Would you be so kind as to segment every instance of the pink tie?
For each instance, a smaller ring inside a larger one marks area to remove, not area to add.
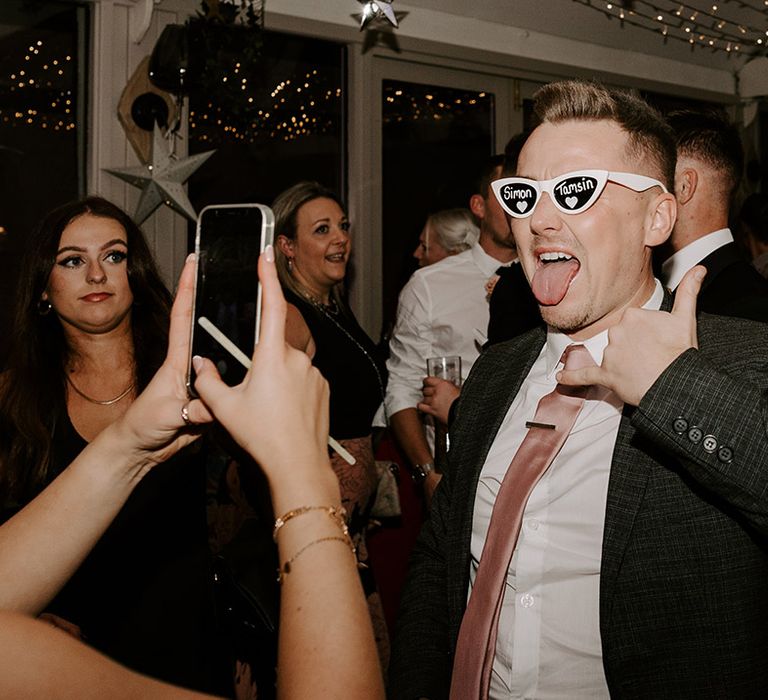
[[[516,545],[526,504],[535,485],[546,471],[566,440],[584,403],[587,387],[566,387],[558,384],[552,392],[541,398],[532,422],[528,423],[529,431],[512,460],[497,494],[474,584],[459,632],[452,676],[450,700],[485,700],[488,696],[491,673],[494,659],[498,626],[508,568]],[[577,369],[595,365],[584,345],[569,345],[562,357],[566,369]]]

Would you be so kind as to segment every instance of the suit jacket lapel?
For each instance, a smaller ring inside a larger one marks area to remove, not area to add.
[[[634,525],[635,518],[644,497],[652,462],[645,453],[634,446],[636,432],[630,422],[634,407],[625,406],[621,419],[620,426],[613,454],[607,496],[602,553],[600,591],[600,614],[601,626],[609,624],[612,607],[614,584],[620,569],[625,549]]]
[[[625,549],[639,508],[643,500],[651,468],[656,463],[637,443],[636,431],[631,424],[631,418],[636,408],[624,405],[612,461],[607,496],[602,552],[601,573],[600,612],[601,626],[610,624],[614,583],[620,569]],[[673,302],[672,295],[665,290],[660,310],[670,312]]]

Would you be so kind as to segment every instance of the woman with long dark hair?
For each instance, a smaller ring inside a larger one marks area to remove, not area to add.
[[[0,381],[0,493],[4,520],[41,492],[103,430],[123,415],[163,362],[167,347],[170,300],[140,229],[122,210],[100,197],[89,197],[60,207],[46,216],[27,241],[18,287],[11,353]],[[201,462],[183,453],[145,476],[93,550],[41,616],[116,659],[140,671],[203,690],[215,690],[207,648],[212,617],[206,569],[205,474]]]
[[[276,275],[272,246],[268,246],[259,262],[264,308],[261,340],[252,357],[252,367],[239,387],[225,387],[210,359],[193,358],[197,376],[195,386],[202,400],[189,400],[186,383],[195,266],[188,260],[181,277],[171,322],[168,357],[150,384],[123,416],[100,433],[63,473],[22,511],[0,527],[0,697],[75,697],[83,699],[126,698],[199,699],[208,696],[137,674],[28,616],[37,612],[75,568],[132,489],[182,446],[190,443],[214,414],[242,448],[263,466],[279,518],[273,523],[281,564],[280,646],[277,684],[283,700],[342,698],[349,700],[379,700],[385,697],[373,636],[349,538],[340,515],[339,487],[327,457],[328,413],[328,386],[304,354],[288,347],[284,339],[286,307]],[[29,563],[42,561],[48,565],[44,571]],[[291,438],[286,440],[285,425],[291,424]]]

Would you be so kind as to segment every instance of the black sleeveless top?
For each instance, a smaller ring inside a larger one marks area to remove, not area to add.
[[[308,300],[284,288],[286,300],[298,308],[309,328],[316,346],[313,362],[330,385],[330,433],[336,440],[363,437],[370,434],[373,418],[383,399],[383,392],[386,385],[386,369],[378,354],[376,347],[348,310],[340,308],[335,312],[319,308]]]
[[[86,643],[131,668],[159,679],[207,692],[223,692],[227,682],[216,651],[214,607],[207,536],[204,465],[193,450],[187,449],[168,461],[153,468],[139,483],[113,521],[74,574],[44,611],[57,615],[79,626]],[[77,432],[65,412],[54,433],[52,460],[48,483],[61,473],[88,444]],[[3,521],[11,516],[16,508],[2,511]]]

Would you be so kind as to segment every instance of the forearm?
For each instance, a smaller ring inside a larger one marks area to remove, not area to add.
[[[740,511],[762,532],[768,534],[768,506],[764,495],[768,490],[768,474],[764,468],[768,461],[768,405],[766,401],[766,376],[741,373],[738,381],[712,364],[697,351],[689,350],[676,359],[660,376],[643,398],[633,417],[634,426],[666,451],[675,456],[694,479]],[[690,432],[694,427],[701,431],[701,436]]]
[[[0,608],[35,614],[39,613],[76,570],[120,510],[133,489],[145,472],[145,467],[130,450],[125,449],[115,430],[108,428],[75,459],[73,463],[38,496],[12,518],[0,527]]]
[[[189,700],[212,697],[162,683],[129,670],[74,639],[70,636],[43,623],[14,613],[3,611],[0,615],[0,696],[20,700],[38,698],[69,698],[81,700],[100,700],[106,697],[116,700],[139,698],[146,700]]]
[[[290,518],[280,529],[277,538],[282,572],[278,678],[279,697],[291,700],[334,698],[342,694],[345,698],[365,700],[384,697],[382,680],[370,617],[350,541],[344,535],[337,521],[324,510],[315,510]],[[303,506],[340,506],[339,486],[335,476],[327,465],[318,465],[305,478],[272,485],[275,511],[278,515]],[[285,571],[286,562],[290,562],[290,569]]]
[[[416,408],[406,408],[396,413],[390,417],[390,424],[397,441],[401,448],[412,465],[423,464],[433,461],[433,456],[428,444],[422,423]]]

